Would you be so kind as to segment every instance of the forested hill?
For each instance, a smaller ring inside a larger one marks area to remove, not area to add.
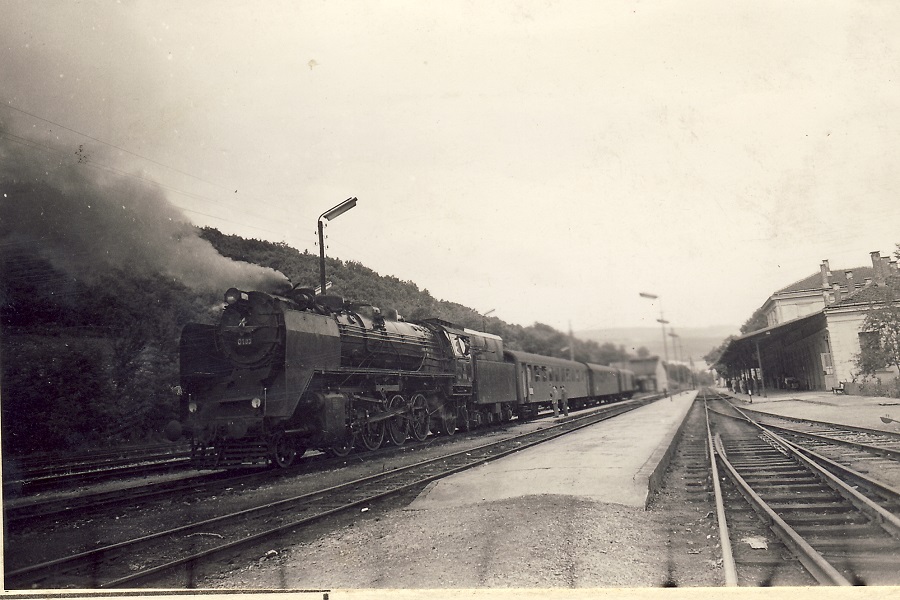
[[[6,149],[0,141],[0,186],[3,190],[0,228],[0,355],[2,359],[2,458],[38,451],[68,451],[154,438],[177,413],[177,399],[172,391],[179,383],[179,340],[183,326],[192,322],[214,323],[221,313],[224,292],[230,287],[276,293],[292,282],[313,287],[318,280],[318,257],[286,245],[225,235],[215,229],[197,229],[168,199],[163,189],[77,163],[61,163],[37,149]],[[328,278],[335,283],[331,291],[353,301],[396,310],[407,319],[437,317],[474,329],[482,329],[482,317],[470,308],[435,298],[411,282],[381,276],[358,263],[327,259]],[[483,323],[488,332],[501,335],[510,348],[559,357],[567,355],[568,335],[538,323],[525,327],[490,318]],[[576,359],[603,364],[626,357],[624,348],[592,341],[575,342]]]
[[[383,276],[357,262],[326,258],[327,280],[333,283],[328,293],[339,295],[352,302],[368,303],[383,309],[395,309],[405,320],[416,320],[435,317],[469,328],[500,335],[508,348],[552,356],[568,357],[569,335],[539,322],[526,327],[508,323],[493,317],[483,318],[475,310],[447,300],[436,300],[427,290],[420,290],[415,283],[390,276]],[[319,257],[306,251],[301,252],[283,243],[275,243],[223,234],[214,228],[205,228],[200,231],[200,236],[207,240],[225,257],[275,269],[288,277],[292,283],[316,288],[319,280]],[[629,354],[623,346],[577,339],[574,344],[576,360],[601,364],[628,359]]]

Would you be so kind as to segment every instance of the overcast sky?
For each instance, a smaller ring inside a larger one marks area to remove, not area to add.
[[[900,237],[900,35],[900,3],[894,2],[626,2],[341,2],[205,1],[41,2],[0,0],[0,132],[81,151],[89,160],[158,182],[191,222],[316,252],[317,215],[353,195],[359,205],[329,224],[328,254],[415,283],[432,294],[525,326],[538,321],[564,329],[654,325],[661,308],[674,328],[742,324],[772,291],[817,271],[823,258],[835,269],[870,265],[869,251],[892,254]],[[640,291],[657,294],[663,304],[639,298]]]

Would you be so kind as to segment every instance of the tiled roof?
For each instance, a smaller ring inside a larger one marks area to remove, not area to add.
[[[862,286],[866,277],[874,277],[874,270],[871,266],[865,267],[866,266],[849,269],[832,269],[829,279],[829,289],[831,289],[831,284],[836,283],[840,284],[842,288],[846,288],[848,284],[845,273],[847,270],[852,271],[854,284]],[[778,294],[811,290],[822,290],[821,271],[820,271],[793,283],[777,291],[773,296]]]
[[[874,283],[856,290],[843,298],[839,302],[829,305],[828,308],[861,304],[865,303],[883,301],[889,297],[895,300],[900,299],[900,276],[895,275],[886,278],[883,283]]]

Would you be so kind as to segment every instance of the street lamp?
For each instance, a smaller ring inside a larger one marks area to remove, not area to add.
[[[357,205],[357,197],[351,197],[318,216],[318,230],[320,253],[320,295],[324,295],[326,288],[325,261],[325,252],[323,227],[323,219],[330,221],[353,208]]]
[[[496,310],[494,309],[490,309],[490,310],[482,314],[483,322],[482,332],[486,332],[486,317],[491,314]]]
[[[661,323],[662,327],[662,333],[664,345],[664,352],[665,362],[668,362],[667,340],[666,337],[665,325],[669,323],[663,317],[662,305],[660,300],[660,319],[657,319],[657,322]],[[654,300],[658,299],[658,296],[654,294],[641,292],[639,293],[640,297],[649,299]]]

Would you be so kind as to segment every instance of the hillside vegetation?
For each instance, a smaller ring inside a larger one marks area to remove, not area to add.
[[[168,263],[154,263],[146,256],[153,243],[137,248],[132,258],[124,246],[116,246],[120,255],[116,261],[71,248],[72,240],[65,240],[65,253],[49,251],[35,235],[23,235],[12,218],[3,222],[4,253],[0,262],[2,277],[2,339],[2,441],[5,456],[44,451],[68,451],[161,438],[159,432],[176,414],[176,400],[171,388],[178,384],[178,342],[181,328],[188,322],[215,322],[226,286],[256,289],[250,283],[276,277],[270,269],[283,273],[293,282],[313,286],[318,280],[318,257],[283,244],[247,239],[207,229],[177,232],[180,243],[212,245],[219,261],[228,258],[270,268],[248,275],[243,271],[229,279],[218,266],[216,279],[200,271],[194,280],[178,274]],[[328,277],[334,284],[330,292],[350,300],[395,309],[407,320],[438,317],[466,327],[482,330],[482,317],[470,308],[434,297],[411,282],[383,276],[358,263],[327,259]],[[569,336],[539,322],[524,328],[491,317],[484,322],[488,331],[502,336],[510,348],[554,356],[568,356]],[[575,359],[604,364],[628,357],[623,347],[575,340]],[[38,194],[44,202],[68,202],[72,199],[51,188],[23,189],[22,205],[7,204],[13,214]],[[227,261],[229,269],[243,268]]]

